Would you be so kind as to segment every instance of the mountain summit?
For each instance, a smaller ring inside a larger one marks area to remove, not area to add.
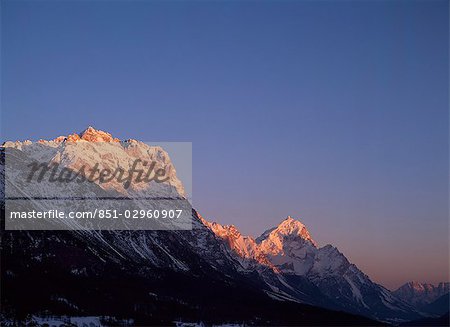
[[[104,131],[98,130],[91,126],[88,126],[86,129],[79,133],[75,133],[64,136],[60,136],[54,139],[53,142],[77,142],[81,140],[91,142],[120,142],[120,140],[114,137],[109,133]],[[44,139],[40,141],[45,143]]]
[[[279,225],[266,231],[259,237],[255,240],[259,243],[261,243],[269,238],[274,244],[281,244],[282,240],[288,238],[295,238],[299,237],[317,247],[317,245],[310,235],[305,225],[298,220],[295,219],[290,216],[286,217]]]
[[[288,215],[278,226],[267,230],[255,240],[250,237],[241,235],[234,226],[230,228],[216,223],[206,223],[217,236],[224,240],[231,250],[241,258],[256,261],[260,264],[270,268],[275,273],[282,276],[285,283],[294,288],[302,291],[313,304],[317,299],[326,300],[325,306],[346,311],[353,312],[380,319],[396,319],[400,317],[406,318],[411,314],[412,308],[397,298],[388,290],[382,286],[375,283],[344,256],[337,248],[330,245],[319,247],[312,237],[304,224]],[[305,298],[299,297],[302,302]]]
[[[92,142],[119,142],[119,139],[115,138],[113,138],[111,134],[100,130],[97,130],[91,126],[88,127],[88,128],[83,131],[80,135],[80,139]]]
[[[60,136],[52,140],[40,140],[36,142],[27,141],[5,142],[2,147],[9,150],[15,150],[34,159],[39,162],[52,163],[58,164],[62,168],[67,168],[73,171],[79,171],[82,167],[87,171],[106,169],[112,170],[119,169],[128,172],[132,170],[133,165],[137,162],[136,169],[145,169],[142,162],[155,163],[155,170],[161,168],[166,174],[168,180],[163,183],[150,183],[144,182],[134,183],[128,188],[124,187],[123,183],[113,179],[107,182],[97,183],[99,187],[109,192],[114,192],[124,195],[138,195],[143,196],[148,195],[171,196],[175,195],[186,196],[184,188],[176,173],[175,168],[171,161],[169,154],[161,147],[130,139],[123,141],[113,137],[110,133],[89,126],[80,133],[75,133],[64,136]],[[53,184],[45,186],[43,181],[34,193],[55,189]],[[54,194],[47,194],[47,196],[54,196]]]

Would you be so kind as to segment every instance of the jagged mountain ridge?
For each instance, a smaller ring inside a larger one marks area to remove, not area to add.
[[[23,242],[38,249],[74,242],[86,243],[89,254],[99,258],[103,261],[116,263],[127,262],[143,265],[144,269],[167,270],[178,274],[199,276],[199,267],[208,267],[207,271],[214,271],[225,279],[230,278],[235,282],[243,280],[271,298],[283,301],[303,303],[361,314],[377,319],[405,319],[414,314],[409,307],[396,299],[385,289],[373,283],[335,248],[329,245],[319,249],[304,225],[290,217],[274,228],[267,231],[257,239],[244,236],[233,226],[224,226],[214,223],[210,223],[194,212],[193,217],[194,227],[192,231],[168,231],[164,233],[152,231],[130,232],[76,232],[68,236],[51,238],[44,244],[35,244],[36,238],[29,233],[25,234]],[[81,133],[59,137],[52,141],[24,142],[6,142],[3,147],[23,151],[35,151],[41,153],[43,148],[50,152],[53,160],[73,168],[74,163],[88,163],[93,160],[125,166],[129,158],[147,157],[156,160],[173,172],[171,182],[179,193],[183,192],[182,185],[176,177],[175,167],[171,166],[170,159],[163,149],[155,148],[134,140],[121,142],[109,134],[90,127]],[[71,271],[84,271],[89,268],[84,259],[80,265],[70,265],[65,268]],[[25,260],[41,264],[43,255],[36,252],[34,256],[27,256]],[[105,191],[124,192],[118,185],[110,185]],[[95,150],[95,143],[106,143],[105,152]],[[45,260],[54,261],[57,254],[51,253]],[[74,144],[81,144],[83,151],[75,151]],[[10,248],[13,252],[14,239],[10,239]],[[113,153],[112,160],[109,151]]]
[[[319,247],[312,238],[304,224],[289,216],[277,226],[267,230],[255,240],[250,237],[241,235],[234,226],[222,226],[216,223],[208,223],[209,227],[220,237],[225,240],[228,246],[241,257],[257,261],[262,265],[268,266],[276,272],[284,276],[289,285],[305,287],[305,281],[309,283],[319,291],[321,296],[327,299],[329,306],[350,312],[354,312],[380,319],[394,320],[400,317],[407,318],[411,313],[412,307],[397,298],[388,290],[382,286],[375,283],[346,258],[338,249],[330,245]]]
[[[6,164],[11,157],[11,163],[15,165],[22,160],[14,158],[21,155],[43,163],[56,164],[74,171],[79,171],[82,167],[89,172],[95,167],[99,170],[108,169],[112,171],[119,168],[126,172],[131,170],[133,163],[137,163],[136,169],[146,169],[145,163],[155,162],[155,169],[163,168],[169,180],[163,183],[156,183],[134,182],[127,188],[115,179],[105,182],[95,184],[106,191],[118,193],[124,196],[130,196],[143,195],[151,193],[169,196],[178,195],[182,197],[186,196],[185,191],[167,152],[159,146],[154,146],[132,139],[121,141],[106,132],[97,130],[90,126],[79,134],[75,133],[65,136],[60,136],[51,141],[41,140],[36,142],[28,141],[5,142],[2,146],[6,151]],[[28,182],[27,186],[28,190],[41,194],[46,190],[50,191],[55,189],[55,183],[50,183],[45,179],[36,186],[37,190],[30,190],[34,185]],[[69,186],[66,182],[64,187]]]
[[[414,281],[410,281],[401,286],[393,292],[396,296],[409,303],[417,307],[421,307],[434,301],[440,297],[449,293],[450,282],[440,282],[437,286],[429,283],[422,283]]]

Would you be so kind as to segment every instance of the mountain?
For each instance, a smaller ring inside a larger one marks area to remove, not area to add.
[[[50,141],[40,140],[34,143],[30,141],[18,142],[4,142],[3,147],[6,152],[6,169],[18,170],[16,166],[25,161],[36,161],[58,166],[57,176],[62,173],[61,168],[66,168],[74,172],[79,172],[82,168],[88,177],[92,171],[101,171],[107,169],[113,171],[119,169],[125,172],[131,171],[134,163],[137,163],[135,169],[144,169],[144,163],[155,162],[154,170],[161,168],[166,172],[167,181],[160,183],[140,181],[131,183],[127,186],[125,182],[119,182],[115,177],[109,180],[105,178],[103,182],[96,181],[95,185],[104,191],[122,196],[144,196],[148,194],[157,194],[161,196],[185,196],[185,191],[167,152],[159,146],[150,146],[145,143],[132,139],[121,141],[106,132],[97,130],[92,127],[89,127],[79,134],[75,133],[65,136],[60,136]],[[59,184],[44,178],[38,183],[27,183],[26,187],[29,194],[37,194],[51,196],[59,193],[58,187],[77,187],[79,183],[63,183]],[[67,190],[72,194],[78,190]],[[122,178],[126,181],[126,174]],[[82,183],[84,188],[87,183]]]
[[[107,316],[113,319],[133,319],[135,324],[167,324],[176,321],[202,321],[211,323],[244,322],[249,324],[302,325],[375,325],[377,320],[412,320],[418,315],[410,306],[399,300],[383,287],[374,283],[333,246],[318,247],[303,224],[289,217],[256,239],[241,234],[236,227],[209,222],[193,210],[191,215],[192,230],[119,230],[9,231],[1,230],[1,252],[2,316],[5,321],[18,318],[29,319],[30,314],[38,315]],[[102,167],[129,169],[132,162],[138,159],[154,161],[169,172],[169,179],[163,183],[136,184],[128,188],[114,180],[104,183],[91,183],[88,190],[58,188],[43,181],[37,186],[12,188],[20,195],[31,194],[45,198],[60,194],[76,194],[114,197],[139,196],[156,193],[176,198],[186,196],[168,154],[162,149],[133,140],[121,141],[102,131],[89,127],[85,131],[47,141],[5,142],[1,152],[0,177],[5,185],[5,169],[12,169],[12,173],[20,173],[22,161],[30,156],[75,171],[82,167],[93,168],[97,162]],[[5,168],[10,153],[14,157],[13,165]],[[5,222],[5,213],[2,209],[1,221]],[[372,319],[353,315],[363,315]]]
[[[208,223],[217,236],[225,240],[227,245],[239,256],[243,259],[247,258],[269,267],[275,272],[282,275],[286,283],[295,289],[300,289],[306,291],[310,301],[320,298],[324,302],[322,306],[360,314],[382,320],[407,319],[415,314],[412,307],[395,297],[389,290],[375,283],[346,258],[338,249],[330,245],[319,247],[312,237],[304,224],[289,216],[278,225],[268,230],[254,240],[250,237],[241,235],[234,226],[222,226],[216,223]]]
[[[436,286],[432,284],[426,283],[421,283],[413,281],[406,283],[393,292],[397,297],[414,306],[418,308],[422,307],[436,300],[440,297],[448,293],[449,293],[450,282],[441,282]]]

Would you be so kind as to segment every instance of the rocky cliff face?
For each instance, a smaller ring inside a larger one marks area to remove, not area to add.
[[[104,190],[126,196],[135,196],[149,194],[158,194],[162,196],[186,196],[185,191],[167,152],[159,146],[153,146],[134,140],[121,141],[111,136],[111,134],[89,127],[79,134],[75,133],[67,136],[62,136],[50,141],[41,140],[34,143],[30,141],[4,142],[3,147],[6,152],[6,170],[25,160],[57,165],[59,170],[66,168],[78,173],[82,168],[88,177],[94,171],[108,170],[112,173],[116,173],[116,178],[123,171],[122,180],[126,180],[127,174],[134,166],[134,170],[142,170],[146,173],[154,162],[153,173],[162,168],[168,180],[163,183],[132,182],[128,188],[125,182],[107,175],[100,183],[98,173],[92,176],[98,179],[94,183]],[[41,194],[46,189],[50,191],[56,184],[46,185],[49,179],[44,179],[36,186],[38,190],[28,190],[28,192]],[[24,160],[17,159],[20,155]],[[70,183],[71,187],[77,183]],[[31,183],[27,188],[33,187]],[[11,164],[7,166],[10,159]],[[66,188],[68,183],[64,183]],[[70,190],[66,193],[70,194]]]

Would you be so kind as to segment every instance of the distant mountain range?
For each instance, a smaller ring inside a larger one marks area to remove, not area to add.
[[[414,282],[415,281],[406,283],[393,292],[396,296],[409,303],[415,306],[421,306],[426,305],[434,301],[440,297],[444,295],[449,293],[450,282],[442,282],[435,286],[434,284]]]
[[[332,245],[319,247],[303,224],[292,217],[288,217],[256,239],[241,234],[237,228],[207,221],[194,210],[192,216],[193,230],[141,231],[50,231],[16,232],[2,231],[2,318],[7,323],[18,317],[31,320],[30,315],[52,314],[57,315],[96,316],[133,319],[134,323],[149,324],[165,324],[177,321],[201,321],[213,323],[244,322],[249,324],[304,325],[373,325],[380,321],[397,322],[422,318],[423,313],[417,304],[429,304],[448,290],[448,283],[421,294],[416,287],[404,286],[393,293],[374,282]],[[174,192],[183,197],[184,190],[167,153],[161,149],[134,140],[121,142],[105,132],[90,127],[80,134],[73,134],[50,141],[5,143],[2,152],[3,161],[5,147],[19,152],[38,151],[49,161],[54,160],[71,168],[81,163],[91,165],[99,161],[109,165],[127,166],[131,157],[155,160],[171,172],[166,188],[161,186],[164,192]],[[102,192],[120,194],[129,193],[120,184],[101,184]],[[109,152],[96,146],[100,142],[112,143]],[[75,142],[82,144],[81,151],[74,147]],[[143,192],[143,187],[130,192]]]
[[[216,223],[205,222],[228,246],[244,265],[253,269],[252,263],[266,266],[283,278],[283,282],[288,286],[285,292],[300,301],[311,304],[359,314],[382,320],[407,319],[415,314],[414,309],[409,305],[398,299],[388,290],[372,281],[343,255],[338,249],[330,245],[319,248],[303,224],[292,217],[288,217],[277,226],[268,230],[255,240],[250,237],[242,236],[234,226],[222,226]],[[291,289],[302,292],[300,295],[292,294]]]
[[[440,282],[437,286],[428,283],[408,282],[393,292],[397,297],[410,304],[417,310],[428,315],[436,316],[440,316],[448,313],[450,305],[449,300],[450,295],[449,290],[450,283],[446,282]]]

